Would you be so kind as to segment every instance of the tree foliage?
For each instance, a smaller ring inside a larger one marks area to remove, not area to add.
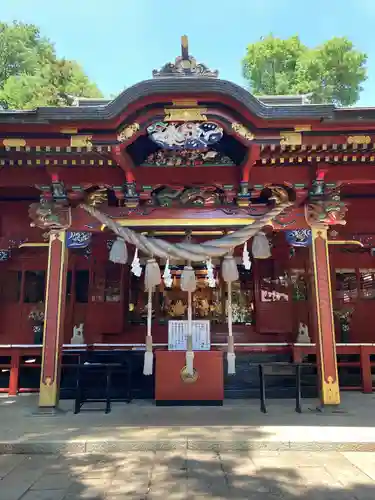
[[[324,103],[331,102],[339,106],[355,104],[358,100],[362,89],[361,85],[366,79],[367,75],[366,66],[367,58],[366,54],[356,51],[351,41],[344,37],[336,37],[315,48],[309,48],[302,44],[298,36],[294,36],[285,40],[269,35],[258,42],[248,45],[245,56],[242,61],[243,74],[250,86],[251,91],[256,95],[277,95],[310,94],[310,100],[314,103]]]
[[[0,23],[0,101],[4,107],[19,109],[30,109],[40,106],[52,106],[67,105],[69,101],[69,95],[89,97],[101,97],[101,93],[95,84],[89,81],[78,62],[57,58],[53,44],[47,39],[42,37],[37,26],[15,22],[11,24]]]

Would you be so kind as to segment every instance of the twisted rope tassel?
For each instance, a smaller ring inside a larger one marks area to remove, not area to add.
[[[148,293],[147,318],[147,325],[146,346],[146,350],[144,356],[144,363],[143,374],[147,376],[152,375],[153,371],[153,350],[152,327],[152,290],[153,289],[149,288]]]
[[[233,326],[232,301],[232,282],[239,280],[239,274],[237,265],[235,260],[231,252],[230,254],[225,256],[222,265],[222,276],[224,280],[227,284],[227,319],[228,323],[227,358],[227,363],[228,375],[233,375],[236,373],[235,366],[235,353],[234,349]]]
[[[145,273],[145,288],[148,292],[147,317],[147,328],[146,345],[146,349],[144,357],[144,364],[143,375],[152,375],[153,371],[153,351],[152,328],[152,297],[154,288],[160,284],[161,280],[161,275],[159,266],[155,259],[152,258],[147,261]]]
[[[194,270],[191,265],[191,262],[188,262],[183,271],[181,278],[181,285],[180,283],[181,290],[186,291],[188,295],[188,326],[187,339],[186,362],[186,369],[189,376],[193,376],[194,370],[193,361],[194,363],[194,354],[192,340],[192,294],[196,289],[197,284]]]

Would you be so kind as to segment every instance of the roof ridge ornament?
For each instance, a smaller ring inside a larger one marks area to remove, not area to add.
[[[217,78],[219,74],[217,70],[214,71],[209,69],[205,64],[197,62],[193,56],[189,55],[188,42],[188,37],[185,35],[181,37],[181,56],[177,56],[174,63],[170,62],[165,64],[160,70],[153,70],[152,74],[154,78],[179,77],[194,77]]]

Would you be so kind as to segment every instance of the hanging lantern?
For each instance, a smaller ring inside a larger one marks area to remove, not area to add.
[[[126,264],[128,259],[128,255],[127,248],[125,241],[121,238],[117,238],[115,242],[113,244],[111,248],[109,256],[109,260],[113,262],[113,263]]]
[[[254,258],[259,259],[266,259],[271,257],[270,244],[268,239],[263,231],[259,231],[253,238],[252,247],[252,253]]]

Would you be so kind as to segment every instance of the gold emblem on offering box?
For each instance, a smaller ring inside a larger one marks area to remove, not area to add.
[[[181,371],[180,374],[181,380],[185,383],[195,383],[198,379],[199,375],[197,370],[194,367],[193,372],[193,373],[191,376],[187,371],[187,370],[186,366],[184,366]]]

